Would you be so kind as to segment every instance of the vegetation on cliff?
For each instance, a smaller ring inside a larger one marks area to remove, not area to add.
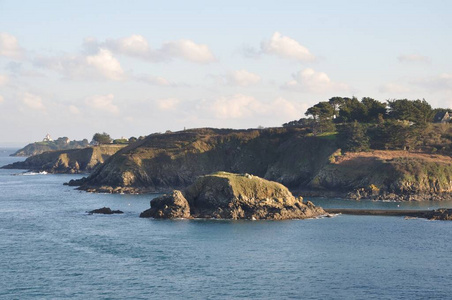
[[[10,156],[31,156],[40,154],[45,152],[61,150],[78,149],[86,148],[89,144],[88,140],[85,139],[80,141],[71,141],[66,137],[61,137],[56,140],[51,140],[39,142],[31,143],[20,149]]]

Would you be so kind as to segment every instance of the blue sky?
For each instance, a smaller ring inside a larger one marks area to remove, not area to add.
[[[336,96],[368,96],[383,101],[396,98],[425,99],[435,107],[452,107],[452,41],[450,37],[452,1],[229,1],[225,4],[208,1],[0,1],[0,121],[1,131],[0,144],[19,144],[40,140],[48,132],[54,137],[67,136],[71,139],[90,138],[96,132],[106,131],[114,137],[147,135],[151,133],[197,127],[250,128],[260,126],[278,126],[285,122],[302,117],[309,106]]]

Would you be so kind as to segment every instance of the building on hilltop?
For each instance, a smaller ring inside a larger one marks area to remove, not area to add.
[[[446,111],[441,111],[443,112],[438,112],[434,117],[434,123],[449,123],[452,119],[452,113],[450,113]]]
[[[47,134],[43,140],[43,142],[52,142],[53,140],[49,134]]]

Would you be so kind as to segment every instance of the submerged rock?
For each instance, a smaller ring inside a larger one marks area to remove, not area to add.
[[[105,207],[97,209],[87,212],[90,214],[122,214],[123,212],[124,211],[116,210],[112,210],[108,207]]]
[[[264,219],[280,220],[285,219],[301,219],[314,217],[326,214],[323,209],[315,206],[310,202],[304,203],[301,197],[295,198],[288,189],[281,184],[263,179],[249,174],[236,174],[224,172],[220,172],[199,177],[196,182],[182,192],[177,190],[172,193],[151,200],[151,208],[142,213],[139,217],[170,218],[211,218],[234,219],[249,219],[253,220]]]

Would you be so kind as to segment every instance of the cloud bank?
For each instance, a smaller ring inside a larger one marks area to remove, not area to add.
[[[143,36],[136,34],[127,37],[116,39],[108,39],[104,42],[100,42],[93,38],[85,39],[84,46],[85,50],[89,52],[95,51],[97,49],[104,48],[108,49],[114,53],[123,55],[151,62],[158,62],[169,61],[178,58],[186,61],[203,64],[214,62],[216,59],[212,52],[206,44],[200,44],[188,39],[182,39],[173,41],[165,42],[157,49],[153,49],[148,42]]]

